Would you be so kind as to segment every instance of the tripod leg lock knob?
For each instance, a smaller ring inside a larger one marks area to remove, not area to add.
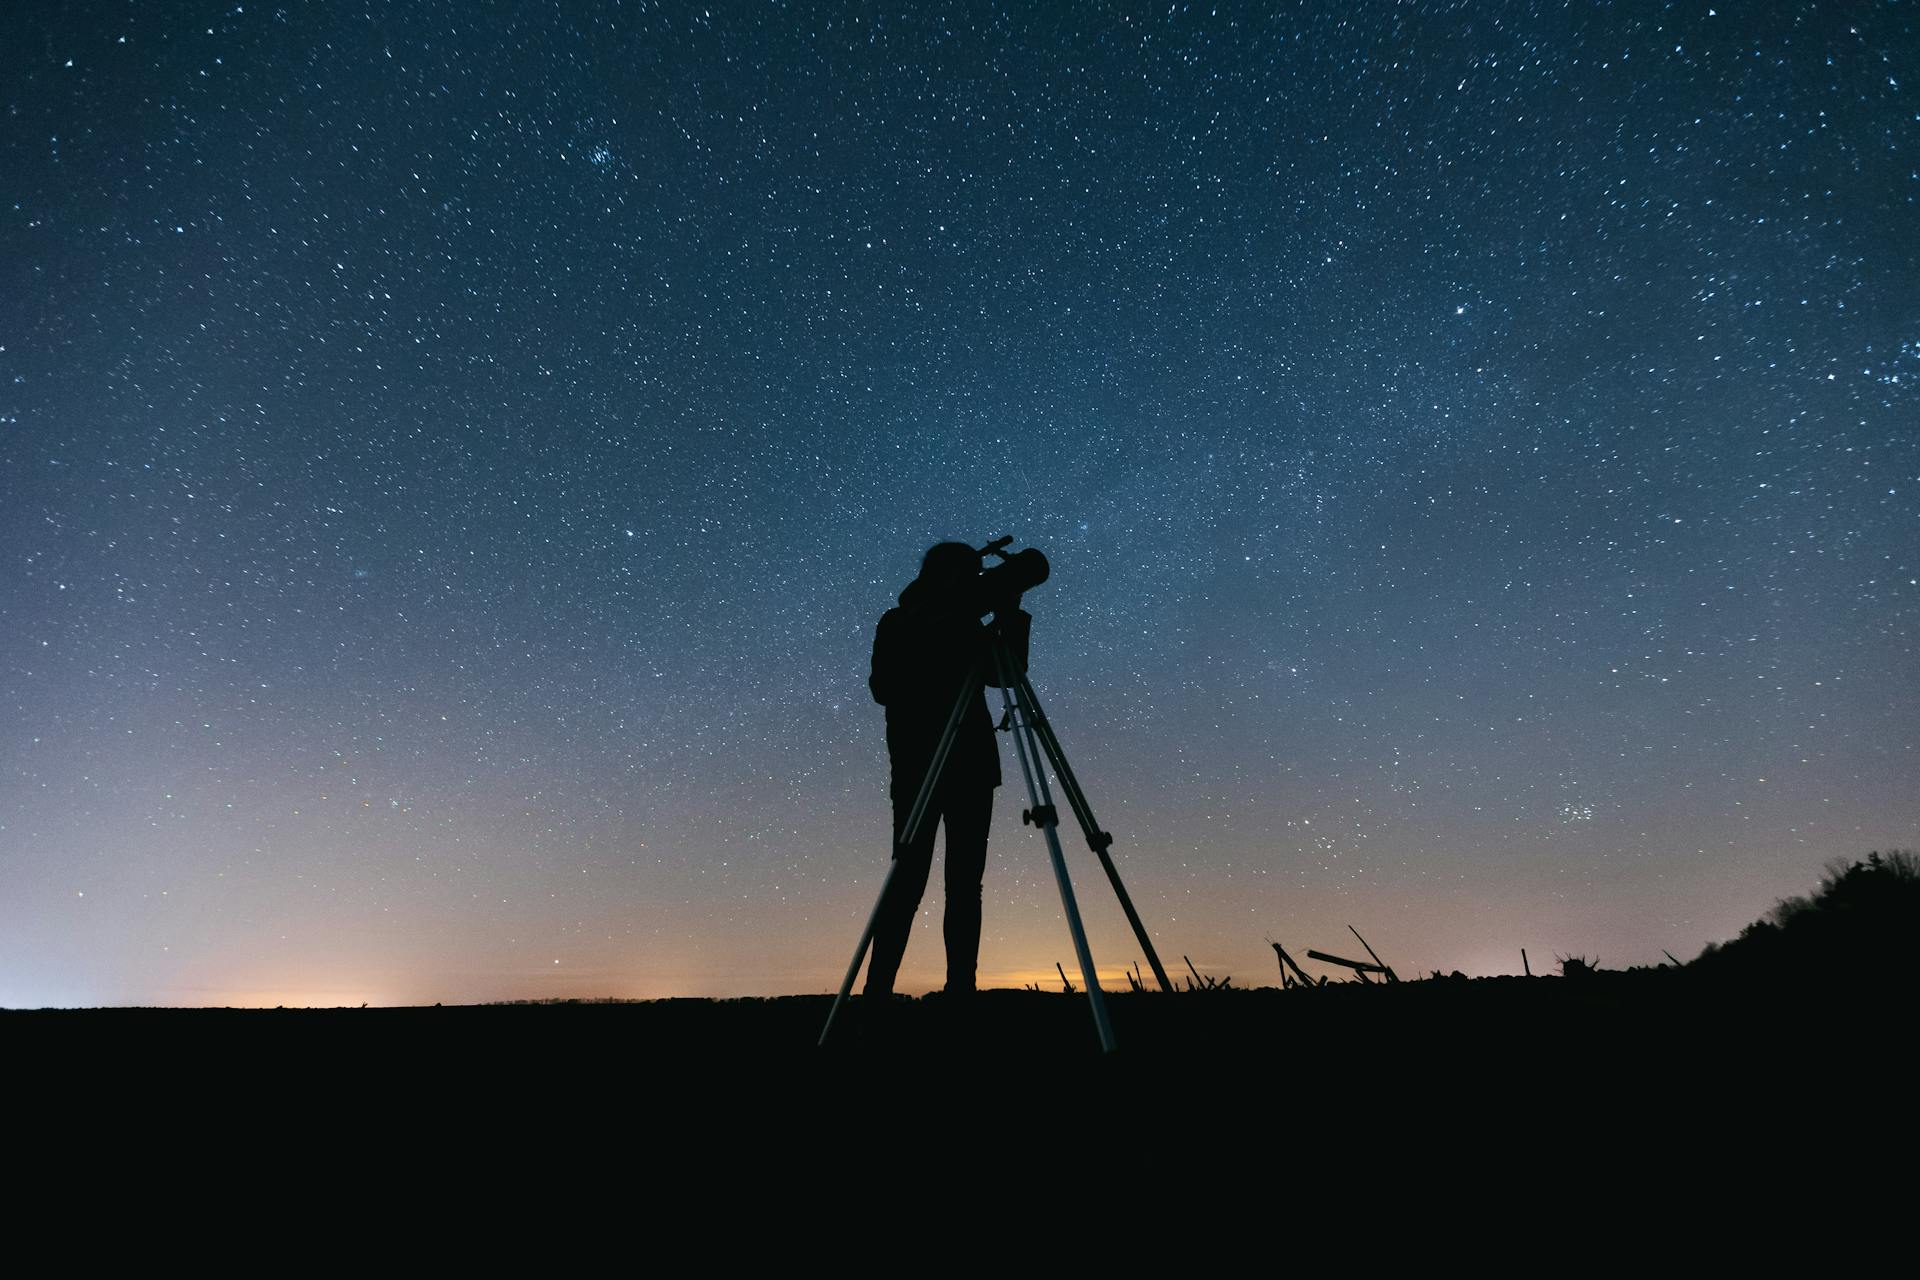
[[[1058,826],[1057,808],[1049,804],[1023,810],[1022,815],[1023,825],[1030,823],[1037,827]]]

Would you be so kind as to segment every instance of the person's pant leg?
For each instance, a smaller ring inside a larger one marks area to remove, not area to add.
[[[867,979],[863,992],[867,995],[890,995],[929,876],[932,851],[941,816],[937,796],[924,814],[918,837],[910,848],[895,847],[893,860],[897,863],[877,914]],[[901,797],[893,797],[894,832],[903,832],[916,795]]]
[[[947,954],[947,992],[956,993],[972,992],[975,986],[982,913],[982,888],[994,794],[993,787],[978,787],[946,798],[944,806],[946,837],[944,856],[945,888],[944,937]]]

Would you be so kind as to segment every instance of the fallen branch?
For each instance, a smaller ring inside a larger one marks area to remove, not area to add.
[[[1311,987],[1316,985],[1313,979],[1306,975],[1279,943],[1269,940],[1281,963],[1284,988],[1289,968],[1297,980],[1297,984]]]
[[[1398,982],[1397,976],[1392,969],[1384,964],[1370,946],[1354,927],[1349,924],[1349,929],[1361,943],[1375,963],[1385,975],[1389,982]]]
[[[1348,968],[1363,976],[1367,973],[1387,973],[1385,966],[1375,963],[1364,962],[1342,958],[1310,949],[1306,954],[1316,960]]]

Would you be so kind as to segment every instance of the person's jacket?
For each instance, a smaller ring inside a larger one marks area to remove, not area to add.
[[[883,615],[875,632],[869,688],[875,700],[885,707],[892,796],[910,802],[917,795],[962,686],[977,659],[988,654],[988,628],[943,597],[923,579],[917,579],[899,594],[899,605]],[[993,721],[983,690],[964,711],[941,780],[940,789],[994,787],[1002,781]],[[1031,616],[1015,608],[995,615],[1008,639],[1009,652],[1018,672],[1026,671]],[[983,669],[985,687],[1000,687],[990,658]]]

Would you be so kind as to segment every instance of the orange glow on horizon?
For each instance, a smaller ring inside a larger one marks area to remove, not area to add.
[[[234,989],[185,993],[186,999],[167,1002],[178,1007],[255,1009],[319,1009],[399,1006],[409,1002],[386,998],[375,992],[362,990],[315,990],[238,988]]]

